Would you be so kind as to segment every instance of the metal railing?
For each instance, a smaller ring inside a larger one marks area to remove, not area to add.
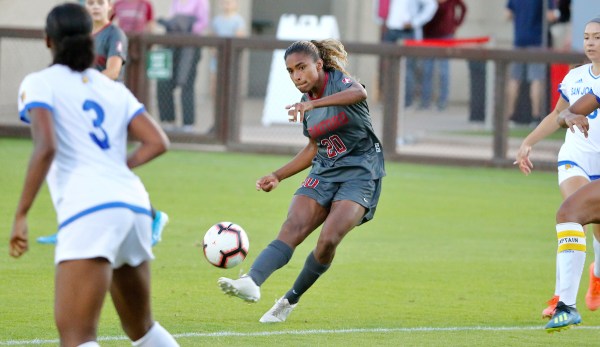
[[[382,73],[381,116],[380,136],[387,159],[414,162],[445,163],[480,166],[508,166],[513,162],[507,155],[509,144],[509,124],[505,110],[507,70],[510,63],[518,62],[554,64],[577,64],[587,61],[582,53],[570,53],[547,50],[530,51],[476,47],[413,47],[390,44],[375,44],[344,42],[344,46],[350,55],[362,55],[380,59],[386,70]],[[494,67],[491,131],[491,156],[487,158],[465,156],[461,157],[449,157],[445,155],[404,153],[397,147],[398,128],[403,127],[401,114],[406,111],[400,107],[399,96],[403,94],[402,71],[402,58],[414,58],[432,57],[445,59],[492,62]],[[244,141],[242,134],[244,127],[243,104],[245,96],[241,95],[239,79],[242,74],[247,73],[242,67],[244,52],[268,51],[286,48],[291,42],[264,38],[223,38],[186,35],[143,35],[130,36],[126,84],[143,103],[151,103],[150,91],[152,82],[146,76],[146,55],[155,46],[215,48],[218,62],[216,93],[211,101],[216,131],[209,134],[168,131],[171,141],[178,142],[222,145],[228,150],[267,153],[284,153],[295,152],[300,145],[296,143],[286,144],[284,140],[277,144]],[[44,34],[39,30],[0,28],[0,43],[6,39],[41,40]],[[23,127],[5,124],[0,117],[0,136],[27,135]],[[544,160],[536,164],[540,167],[555,167],[555,160]],[[2,56],[11,52],[0,52],[0,69],[2,62]]]

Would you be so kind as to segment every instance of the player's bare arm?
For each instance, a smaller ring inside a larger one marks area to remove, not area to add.
[[[334,94],[317,99],[296,103],[292,105],[287,105],[286,108],[288,111],[288,118],[290,122],[302,122],[304,118],[304,113],[313,109],[318,108],[332,106],[343,106],[356,104],[366,99],[367,95],[366,89],[360,84],[355,82],[349,88]]]
[[[313,158],[317,153],[317,142],[313,139],[309,139],[308,144],[289,162],[279,169],[270,174],[264,176],[257,180],[256,185],[256,189],[268,192],[276,188],[279,182],[298,173],[311,166]]]
[[[587,115],[591,113],[596,109],[600,107],[600,105],[595,95],[591,94],[587,94],[583,96],[567,109],[560,113],[557,119],[557,123],[564,128],[569,128],[573,133],[576,126],[587,138],[587,133],[589,129],[589,123],[587,117]]]
[[[524,139],[517,153],[515,162],[512,164],[518,165],[520,170],[526,175],[530,174],[533,168],[533,164],[529,157],[533,146],[560,128],[557,122],[557,118],[562,111],[568,108],[569,104],[564,98],[560,98],[557,103],[555,109],[543,119],[541,123]]]
[[[31,121],[31,130],[34,147],[29,163],[23,188],[16,212],[9,243],[9,254],[14,257],[19,257],[25,253],[28,249],[28,229],[26,219],[28,213],[42,185],[53,160],[56,150],[56,142],[51,111],[44,108],[32,108],[29,113]]]
[[[350,87],[337,93],[314,100],[312,100],[312,107],[316,108],[332,106],[340,106],[353,105],[365,100],[366,100],[367,96],[367,92],[365,88],[358,82],[354,82]]]
[[[141,145],[128,155],[127,164],[129,168],[134,168],[143,164],[155,158],[165,152],[168,148],[170,144],[168,138],[164,132],[152,118],[144,111],[144,114],[136,116],[130,123],[128,128],[129,136],[134,140],[140,141]]]
[[[106,64],[106,68],[102,73],[108,77],[113,80],[117,80],[120,74],[123,64],[123,60],[121,57],[117,56],[113,56],[108,58]]]

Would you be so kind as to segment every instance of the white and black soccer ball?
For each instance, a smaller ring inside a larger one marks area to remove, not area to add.
[[[209,263],[217,267],[224,268],[231,268],[236,266],[242,262],[247,256],[249,248],[249,242],[247,234],[242,227],[234,223],[228,222],[221,222],[212,226],[206,233],[203,240],[203,244],[204,254]]]

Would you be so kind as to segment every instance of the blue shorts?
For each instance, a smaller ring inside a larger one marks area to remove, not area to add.
[[[353,201],[364,207],[366,211],[359,225],[365,223],[373,218],[376,210],[381,191],[382,179],[370,180],[353,180],[345,182],[325,182],[312,176],[308,176],[294,195],[304,195],[314,200],[320,205],[326,208],[330,208],[332,203],[336,201],[347,200]]]

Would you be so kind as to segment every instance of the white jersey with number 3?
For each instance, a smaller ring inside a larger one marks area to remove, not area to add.
[[[134,117],[144,112],[144,107],[123,84],[113,81],[94,69],[88,69],[83,72],[76,72],[66,66],[57,64],[29,75],[24,79],[20,87],[18,105],[20,118],[29,124],[29,111],[33,108],[44,108],[50,110],[52,115],[57,145],[57,151],[47,177],[47,182],[57,214],[59,229],[80,217],[106,208],[123,207],[139,213],[150,214],[150,204],[148,195],[141,181],[126,165],[128,125]]]

